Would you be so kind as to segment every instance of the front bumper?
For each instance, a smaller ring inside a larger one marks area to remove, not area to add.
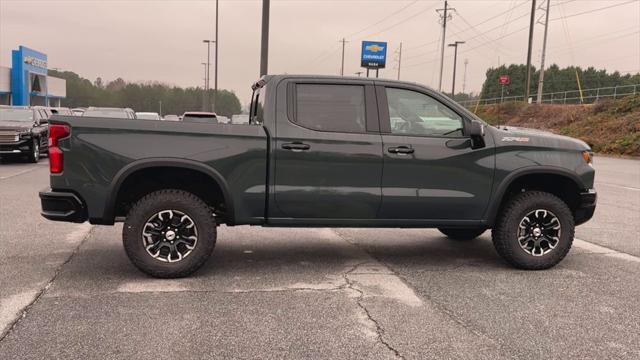
[[[4,142],[0,143],[0,154],[29,154],[31,151],[31,139],[23,139],[16,142]]]
[[[81,223],[86,221],[88,217],[86,207],[81,199],[73,193],[67,192],[51,191],[51,189],[47,189],[39,193],[42,208],[41,215],[49,220]]]
[[[580,193],[579,203],[574,215],[575,225],[579,225],[585,223],[593,217],[595,211],[597,199],[597,194],[595,189],[589,189],[588,191]]]

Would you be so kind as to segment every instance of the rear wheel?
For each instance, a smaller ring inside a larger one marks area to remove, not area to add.
[[[469,229],[461,228],[438,228],[438,230],[449,238],[456,240],[470,240],[476,238],[482,234],[487,230],[484,228],[473,228]]]
[[[559,198],[549,193],[538,191],[528,191],[517,195],[510,200],[502,210],[493,230],[493,243],[498,253],[511,265],[518,268],[530,270],[540,270],[552,267],[561,261],[569,251],[573,241],[575,228],[573,215],[567,205]]]
[[[127,215],[123,229],[123,241],[125,250],[129,258],[136,267],[145,273],[154,277],[165,278],[174,278],[188,276],[200,268],[210,256],[214,248],[216,240],[216,223],[211,210],[200,198],[188,192],[180,190],[160,190],[152,193],[144,197],[135,204]]]

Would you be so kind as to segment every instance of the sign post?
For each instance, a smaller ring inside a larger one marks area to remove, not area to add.
[[[378,77],[378,70],[385,68],[386,64],[387,42],[369,41],[362,41],[361,60],[361,67],[362,67],[367,69],[367,78],[370,69],[376,69],[376,77]]]
[[[498,81],[501,86],[501,103],[503,102],[504,94],[504,87],[510,83],[510,79],[509,75],[500,75]]]

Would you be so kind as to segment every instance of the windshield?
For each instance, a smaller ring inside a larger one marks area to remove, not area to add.
[[[218,123],[217,119],[215,115],[201,114],[188,114],[183,117],[183,121],[189,122],[208,123],[213,123],[217,124]]]
[[[18,109],[4,108],[0,108],[0,121],[5,121],[28,122],[34,122],[33,111],[29,109]]]
[[[85,111],[82,116],[89,117],[97,117],[118,118],[128,118],[127,114],[124,110],[116,109],[91,109]]]

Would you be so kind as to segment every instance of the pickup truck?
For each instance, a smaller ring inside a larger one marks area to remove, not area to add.
[[[142,271],[154,277],[183,277],[195,272],[211,256],[216,240],[217,224],[286,227],[360,227],[437,228],[450,239],[471,240],[490,228],[496,250],[508,263],[518,268],[536,270],[552,267],[564,258],[571,246],[575,227],[592,218],[596,203],[591,149],[585,142],[549,133],[519,128],[489,126],[472,113],[440,93],[418,84],[378,79],[281,75],[262,76],[253,86],[249,125],[53,116],[50,122],[50,188],[40,193],[43,217],[53,220],[109,225],[123,221],[123,244],[129,259]]]

